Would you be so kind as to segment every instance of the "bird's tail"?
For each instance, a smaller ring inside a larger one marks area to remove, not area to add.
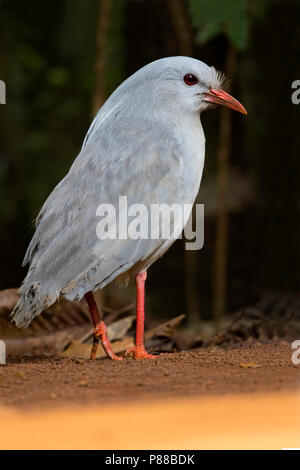
[[[59,292],[57,291],[50,290],[46,283],[41,284],[40,282],[32,282],[29,286],[24,282],[19,291],[21,295],[17,303],[10,316],[12,320],[16,325],[18,327],[27,327],[32,320],[44,310],[55,302],[59,296]]]

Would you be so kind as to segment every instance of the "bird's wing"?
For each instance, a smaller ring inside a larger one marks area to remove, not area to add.
[[[153,253],[162,251],[162,247],[171,242],[159,239],[141,239],[137,240],[127,239],[102,240],[97,237],[96,229],[99,218],[96,213],[99,204],[111,204],[115,207],[118,219],[124,215],[125,208],[119,209],[119,196],[127,196],[128,206],[135,203],[143,204],[149,209],[151,203],[162,203],[171,204],[180,199],[180,191],[183,169],[178,150],[178,145],[172,135],[167,135],[166,130],[161,127],[155,129],[151,123],[139,123],[138,128],[126,123],[106,130],[104,126],[90,138],[75,161],[66,177],[56,187],[43,206],[37,220],[37,228],[23,262],[30,262],[30,268],[22,289],[28,289],[33,282],[51,282],[54,289],[74,298],[80,298],[88,291],[104,285],[139,261],[147,258]]]

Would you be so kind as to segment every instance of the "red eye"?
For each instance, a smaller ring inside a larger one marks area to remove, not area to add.
[[[190,85],[194,85],[198,83],[198,80],[196,76],[192,74],[186,74],[184,77],[184,81],[187,85],[192,86]]]

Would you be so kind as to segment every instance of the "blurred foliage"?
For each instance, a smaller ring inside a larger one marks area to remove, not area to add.
[[[111,13],[110,12],[111,20],[109,27],[106,54],[106,74],[105,78],[106,82],[106,86],[105,90],[108,97],[120,83],[126,78],[125,67],[124,34],[124,16],[126,0],[112,0]]]
[[[272,0],[212,0],[189,0],[190,11],[193,23],[197,31],[196,40],[200,45],[213,39],[220,34],[224,34],[237,49],[242,51],[246,49],[249,43],[249,28],[251,20],[263,16]]]
[[[0,152],[0,225],[9,229],[0,231],[0,246],[10,246],[15,239],[13,262],[19,265],[31,233],[30,224],[49,193],[67,171],[80,148],[91,119],[91,105],[95,79],[94,64],[96,47],[95,42],[98,14],[99,0],[91,0],[85,2],[74,0],[46,2],[42,5],[39,1],[32,1],[29,6],[27,2],[20,0],[11,3],[7,0],[0,3],[0,36],[2,47],[0,57],[1,78],[7,83],[7,105],[0,110],[6,115],[0,124],[1,139]],[[107,56],[108,66],[106,70],[107,91],[110,93],[120,82],[124,76],[121,32],[122,28],[122,16],[121,11],[124,4],[123,0],[113,0],[112,15],[119,19],[111,23]],[[11,277],[7,272],[7,281],[9,286],[13,281],[16,269],[12,269]],[[18,232],[24,226],[22,238]]]

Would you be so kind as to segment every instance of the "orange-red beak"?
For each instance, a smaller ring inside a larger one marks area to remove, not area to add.
[[[239,112],[243,114],[247,115],[247,112],[243,105],[237,100],[229,94],[224,91],[221,89],[209,89],[211,90],[207,93],[203,93],[204,99],[206,102],[215,104],[222,105],[229,108]]]

